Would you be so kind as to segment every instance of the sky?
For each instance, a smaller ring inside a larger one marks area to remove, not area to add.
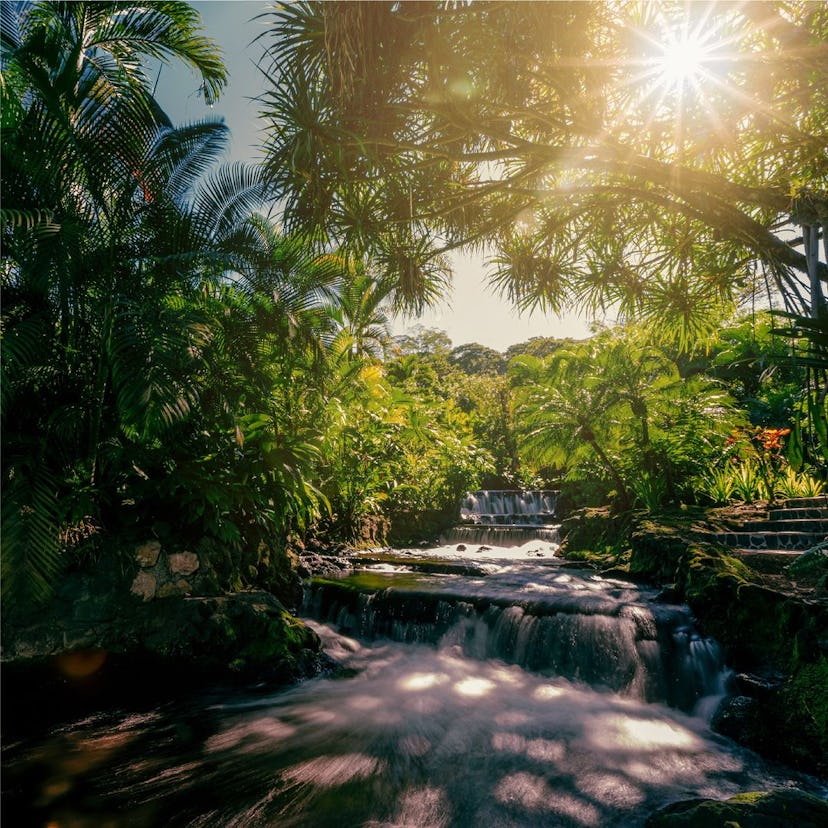
[[[268,29],[265,19],[254,19],[268,10],[268,4],[257,0],[213,0],[213,2],[192,2],[193,6],[201,13],[206,34],[218,43],[230,75],[229,83],[218,102],[211,108],[205,104],[196,75],[185,68],[164,66],[158,77],[156,95],[162,107],[177,125],[214,117],[222,117],[232,132],[226,160],[255,161],[261,158],[261,130],[255,98],[264,88],[265,78],[256,65],[262,53],[264,42],[256,42],[257,37]],[[483,255],[458,253],[451,257],[454,276],[452,294],[439,305],[421,316],[395,319],[392,328],[393,334],[400,334],[417,324],[446,331],[455,346],[475,342],[503,352],[509,345],[537,336],[584,338],[590,334],[589,321],[572,316],[560,317],[538,313],[520,316],[507,301],[493,293],[486,283]]]

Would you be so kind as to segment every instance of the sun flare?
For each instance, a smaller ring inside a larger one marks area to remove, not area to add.
[[[686,84],[695,82],[705,71],[705,60],[707,56],[707,50],[703,41],[691,36],[684,39],[675,41],[664,46],[662,54],[656,58],[656,69],[662,84],[670,88],[682,87]]]

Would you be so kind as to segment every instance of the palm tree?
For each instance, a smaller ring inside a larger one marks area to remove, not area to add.
[[[219,123],[175,131],[152,97],[144,59],[181,59],[200,71],[207,96],[219,94],[226,74],[212,42],[198,33],[198,15],[185,3],[40,3],[3,5],[0,31],[2,51],[3,241],[3,430],[7,447],[3,459],[3,592],[9,598],[23,589],[44,596],[59,565],[57,529],[74,515],[99,514],[115,491],[113,484],[124,453],[111,449],[117,439],[148,439],[188,410],[194,394],[186,373],[204,333],[184,300],[192,284],[191,254],[203,244],[160,250],[172,215],[205,237],[204,215],[211,199],[184,211],[176,201],[222,144],[226,131]]]
[[[612,413],[612,389],[606,384],[593,382],[593,364],[590,355],[567,349],[562,349],[549,358],[543,359],[525,355],[514,360],[510,368],[517,395],[517,421],[520,425],[523,446],[537,461],[571,469],[591,455],[596,458],[615,486],[622,507],[630,506],[631,498],[618,462],[611,455],[610,447],[616,425]]]
[[[389,282],[380,280],[360,267],[353,265],[346,271],[342,280],[331,312],[346,351],[355,359],[381,359],[384,355],[391,336],[388,313],[393,287]]]

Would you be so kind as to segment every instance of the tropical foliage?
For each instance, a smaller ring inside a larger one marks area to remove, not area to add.
[[[134,471],[134,447],[151,442],[189,413],[196,395],[191,373],[206,339],[202,313],[187,301],[203,276],[216,270],[216,261],[227,254],[234,218],[263,189],[259,178],[239,170],[208,182],[196,183],[224,141],[226,130],[217,123],[174,129],[152,99],[143,66],[145,57],[184,60],[200,72],[207,95],[219,94],[226,77],[212,43],[198,33],[196,13],[185,3],[43,3],[2,5],[3,286],[4,592],[10,594],[19,581],[43,595],[57,566],[58,528],[79,523],[94,527],[117,505],[117,492]]]
[[[634,19],[639,4],[490,4],[485,13],[468,4],[295,3],[274,11],[273,90],[263,100],[271,128],[265,167],[219,164],[228,131],[219,121],[174,126],[153,98],[148,59],[183,61],[198,73],[208,101],[220,93],[227,77],[215,46],[200,33],[198,15],[184,2],[43,2],[2,4],[2,474],[4,608],[47,598],[66,566],[93,564],[116,544],[154,536],[206,551],[223,587],[276,584],[289,537],[321,536],[354,544],[434,540],[467,489],[570,485],[598,501],[651,510],[704,497],[717,502],[818,491],[828,475],[828,423],[817,230],[802,231],[807,256],[775,234],[778,220],[791,215],[813,229],[822,220],[824,93],[795,77],[785,80],[789,46],[807,66],[823,54],[826,16],[820,8],[779,18],[730,7],[709,12],[710,30],[739,42],[751,38],[762,59],[733,95],[737,75],[716,63],[719,46],[711,42],[708,71],[722,72],[718,124],[731,143],[708,145],[702,132],[677,133],[668,95],[624,83],[637,59],[646,70],[663,58],[642,33],[670,21]],[[438,298],[449,276],[443,255],[450,247],[490,244],[493,281],[519,306],[613,308],[626,324],[580,342],[539,337],[500,353],[472,342],[454,348],[446,333],[420,326],[392,339],[391,315]],[[784,296],[787,317],[728,317],[738,297],[766,281]],[[277,197],[285,207],[283,225],[268,217]],[[751,106],[764,95],[764,122]],[[686,107],[702,106],[687,86]],[[596,64],[571,60],[588,50]]]
[[[794,2],[730,4],[630,3],[504,3],[500,4],[300,2],[280,6],[270,15],[271,88],[263,103],[269,125],[267,173],[284,196],[287,226],[377,257],[412,305],[428,300],[445,282],[444,252],[455,247],[486,243],[492,251],[490,275],[495,285],[518,306],[555,311],[574,306],[588,311],[612,309],[623,319],[642,318],[654,334],[682,348],[710,339],[742,294],[771,284],[796,318],[824,319],[823,286],[828,270],[819,260],[818,239],[825,222],[828,62],[828,12],[825,6]],[[802,239],[789,244],[778,230],[789,224],[802,226]]]
[[[514,359],[510,370],[517,400],[522,449],[536,462],[559,469],[576,478],[586,475],[605,479],[622,509],[638,504],[654,509],[669,501],[692,498],[689,480],[707,464],[715,449],[715,437],[733,417],[728,396],[702,375],[682,379],[675,364],[663,353],[645,344],[639,331],[607,331],[584,342],[557,350],[547,358],[524,356]]]

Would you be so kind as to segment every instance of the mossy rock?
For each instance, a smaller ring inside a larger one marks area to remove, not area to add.
[[[571,512],[562,522],[560,531],[563,539],[560,555],[568,559],[602,561],[607,564],[617,561],[627,553],[631,520],[628,515],[620,516],[612,513],[608,507],[590,507]]]
[[[713,636],[724,646],[728,663],[740,670],[772,672],[790,672],[799,665],[817,659],[828,628],[828,607],[811,603],[795,595],[788,594],[755,582],[751,572],[737,559],[704,547],[691,547],[682,562],[678,579],[682,586],[685,599],[700,621],[706,634]]]
[[[646,828],[792,828],[822,828],[828,824],[828,802],[813,795],[794,789],[781,789],[765,793],[761,792],[741,794],[724,801],[693,799],[671,804],[652,815],[646,822]]]
[[[778,760],[809,773],[828,777],[828,660],[823,658],[819,662],[803,666],[785,682],[764,690],[760,697],[737,696],[726,699],[715,715],[711,725],[714,730],[765,756]]]
[[[291,615],[275,597],[266,592],[245,592],[216,597],[187,599],[159,604],[140,627],[139,646],[148,653],[191,662],[197,669],[216,673],[233,672],[257,679],[267,679],[280,682],[297,680],[308,673],[307,664],[321,649],[321,644],[316,634]]]
[[[632,533],[630,538],[631,552],[629,568],[630,574],[641,579],[661,583],[676,582],[679,572],[680,566],[691,544],[686,532],[679,527],[662,524],[647,520],[640,522]]]
[[[780,694],[780,715],[784,723],[787,760],[803,768],[828,776],[828,658],[821,657],[818,661],[801,666],[784,686]]]
[[[796,558],[786,569],[787,575],[796,582],[808,584],[817,584],[823,580],[828,573],[828,541],[805,552]]]

